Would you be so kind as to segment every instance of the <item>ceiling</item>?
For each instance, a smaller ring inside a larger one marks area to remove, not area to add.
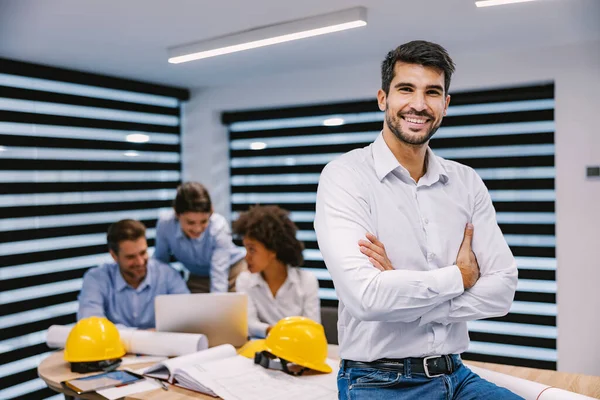
[[[152,82],[191,88],[234,84],[271,74],[380,60],[387,51],[406,41],[420,39],[436,41],[445,46],[451,54],[488,51],[526,50],[539,47],[600,40],[600,0],[547,0],[499,7],[475,8],[473,0],[310,0],[295,1],[275,0],[216,0],[0,0],[0,57],[8,58]],[[361,5],[368,8],[368,27],[177,65],[167,63],[167,48],[257,27],[353,7]]]

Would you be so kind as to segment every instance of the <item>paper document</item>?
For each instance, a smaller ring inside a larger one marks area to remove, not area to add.
[[[119,399],[129,395],[157,389],[161,388],[160,384],[152,379],[146,379],[143,381],[120,387],[115,387],[97,391],[97,393],[109,400]]]
[[[335,377],[338,366],[333,362],[334,372],[329,374],[301,377],[295,377],[280,371],[266,369],[254,363],[251,359],[237,355],[225,359],[213,361],[186,367],[175,372],[177,381],[181,375],[187,383],[191,382],[196,384],[198,389],[192,389],[218,396],[225,400],[279,400],[283,398],[287,400],[303,400],[307,399],[322,400],[337,400],[337,386]]]

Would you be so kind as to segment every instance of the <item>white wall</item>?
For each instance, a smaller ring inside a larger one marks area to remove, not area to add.
[[[600,215],[600,179],[590,180],[585,178],[585,166],[600,165],[600,135],[597,118],[600,113],[600,41],[584,44],[547,48],[528,52],[493,54],[453,54],[457,69],[450,91],[507,86],[554,81],[555,87],[557,221],[558,349],[558,367],[560,371],[600,375]],[[379,85],[379,59],[351,66],[345,65],[280,75],[241,84],[195,92],[185,110],[183,145],[183,171],[185,179],[202,181],[209,186],[217,211],[228,215],[229,205],[227,132],[220,122],[220,111],[340,101],[374,97]]]

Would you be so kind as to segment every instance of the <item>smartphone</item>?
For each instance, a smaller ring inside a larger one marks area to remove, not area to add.
[[[129,371],[122,370],[118,370],[75,379],[68,380],[62,382],[62,385],[78,394],[88,393],[107,388],[121,386],[136,382],[145,379],[144,377]]]

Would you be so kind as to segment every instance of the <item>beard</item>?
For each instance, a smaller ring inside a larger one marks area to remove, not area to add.
[[[409,135],[402,130],[400,121],[403,115],[399,113],[397,115],[393,116],[386,105],[385,117],[387,126],[390,129],[397,139],[406,144],[414,146],[421,146],[427,143],[440,127],[441,121],[436,125],[432,125],[428,132],[424,135],[420,137],[417,137]],[[425,112],[415,112],[410,113],[409,115],[425,117],[433,120],[435,119]]]

